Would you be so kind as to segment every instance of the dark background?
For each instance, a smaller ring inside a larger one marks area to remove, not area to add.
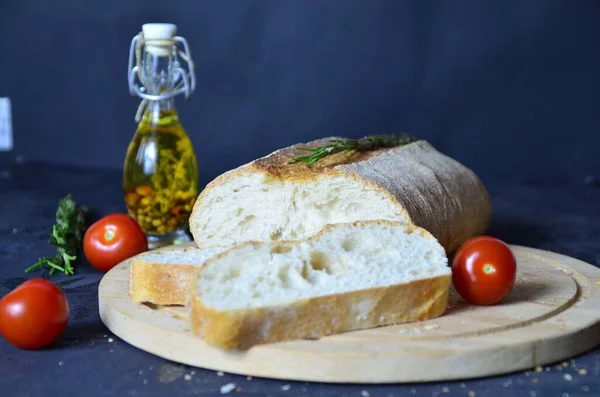
[[[286,145],[328,135],[360,136],[371,133],[407,132],[432,142],[436,147],[476,170],[485,181],[511,181],[529,178],[581,178],[598,171],[600,140],[600,2],[591,0],[445,1],[308,0],[300,1],[145,1],[0,0],[0,96],[12,97],[15,146],[13,153],[0,153],[1,161],[13,161],[19,155],[26,161],[119,169],[136,126],[134,116],[139,100],[128,95],[126,67],[130,42],[145,22],[172,22],[189,42],[197,67],[198,88],[189,102],[176,101],[182,120],[195,145],[203,183],[228,169]]]

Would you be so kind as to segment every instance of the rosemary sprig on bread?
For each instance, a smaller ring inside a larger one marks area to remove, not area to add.
[[[293,158],[290,163],[291,164],[302,162],[312,164],[329,155],[341,152],[345,152],[356,151],[360,152],[369,151],[382,148],[388,148],[407,144],[415,141],[415,138],[407,134],[403,134],[399,136],[393,135],[370,135],[357,139],[329,140],[330,144],[313,148],[297,148],[297,150],[307,151],[311,153],[304,156],[298,156]]]

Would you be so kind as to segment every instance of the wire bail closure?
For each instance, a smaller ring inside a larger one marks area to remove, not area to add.
[[[182,36],[175,36],[169,39],[149,39],[145,38],[144,33],[140,32],[131,41],[128,65],[128,82],[130,94],[142,98],[143,100],[138,109],[136,116],[136,121],[139,121],[148,102],[172,98],[178,95],[183,94],[187,100],[195,90],[196,82],[194,71],[195,67],[187,41]],[[148,88],[142,72],[142,68],[141,64],[144,51],[148,51],[158,56],[168,56],[175,55],[172,68],[174,89],[170,92],[161,93],[157,95],[153,94],[148,94]],[[182,67],[177,55],[188,65],[187,70]],[[177,47],[179,45],[183,46],[183,51]]]

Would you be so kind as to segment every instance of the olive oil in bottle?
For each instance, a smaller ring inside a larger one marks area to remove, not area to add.
[[[185,39],[175,36],[175,26],[168,24],[148,24],[143,26],[143,32],[133,40],[130,57],[130,90],[142,98],[141,115],[137,130],[127,150],[124,164],[123,183],[125,201],[129,214],[135,218],[147,235],[150,248],[179,243],[190,240],[186,231],[191,210],[198,193],[198,175],[196,159],[192,143],[181,124],[174,103],[174,97],[182,93],[189,96],[194,87],[193,69]],[[180,67],[177,43],[183,43],[185,50],[182,56],[190,65],[187,72]],[[144,54],[142,59],[136,59],[136,66],[132,66],[134,57],[138,54]],[[136,76],[142,86],[134,85]]]

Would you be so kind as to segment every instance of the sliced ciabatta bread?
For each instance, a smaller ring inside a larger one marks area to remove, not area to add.
[[[304,239],[318,232],[327,224],[379,219],[411,222],[432,232],[449,254],[469,238],[484,232],[491,220],[491,207],[487,191],[474,173],[453,159],[437,151],[427,141],[418,141],[402,146],[365,152],[339,153],[328,156],[311,165],[304,163],[289,164],[293,157],[306,154],[297,147],[314,147],[328,144],[328,138],[283,149],[224,174],[212,181],[197,198],[190,220],[190,230],[198,247],[227,246],[250,241],[279,241]]]
[[[444,249],[430,233],[413,225],[387,221],[369,221],[329,226],[308,240],[276,243],[246,243],[224,252],[205,262],[198,275],[191,301],[191,319],[193,332],[208,343],[226,349],[245,349],[257,344],[304,338],[314,338],[334,333],[404,322],[429,319],[441,315],[446,308],[451,276]]]
[[[131,260],[130,277],[130,293],[133,300],[137,302],[148,302],[165,305],[184,305],[189,299],[190,293],[193,288],[195,277],[201,265],[208,259],[224,250],[218,247],[199,249],[195,247],[189,247],[182,250],[164,249],[159,249],[139,255]]]

